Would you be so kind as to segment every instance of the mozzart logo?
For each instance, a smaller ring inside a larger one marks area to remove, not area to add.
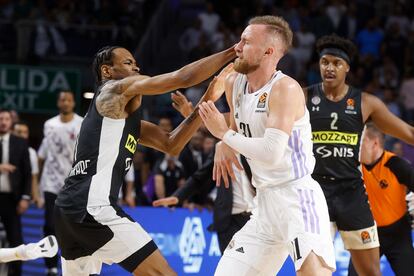
[[[206,246],[206,241],[204,235],[203,227],[201,219],[198,217],[187,217],[185,220],[180,239],[179,243],[179,247],[180,255],[183,260],[183,268],[184,272],[189,273],[198,273],[201,267],[203,259],[203,253]]]

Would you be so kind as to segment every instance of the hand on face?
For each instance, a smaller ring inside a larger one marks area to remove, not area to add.
[[[219,139],[221,139],[224,135],[229,129],[225,120],[224,116],[217,109],[212,101],[208,101],[203,103],[199,105],[199,112],[200,116],[202,119],[204,124],[207,128],[213,135]]]

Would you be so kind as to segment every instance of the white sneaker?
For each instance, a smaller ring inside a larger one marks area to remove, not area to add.
[[[57,254],[58,248],[56,237],[52,235],[51,235],[44,238],[38,242],[36,243],[31,243],[26,245],[26,249],[25,252],[28,259],[35,259],[45,257],[49,258],[54,256]]]

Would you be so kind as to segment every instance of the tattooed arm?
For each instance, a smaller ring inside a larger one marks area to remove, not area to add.
[[[101,88],[101,92],[96,101],[96,106],[99,113],[103,116],[115,119],[126,118],[129,112],[128,109],[134,111],[140,106],[142,95],[153,95],[160,94],[180,88],[186,88],[197,84],[209,78],[224,65],[236,57],[234,47],[199,60],[187,65],[176,71],[152,77],[141,75],[136,75],[125,78],[121,80],[115,80],[109,81]]]
[[[227,76],[232,70],[232,65],[228,65],[211,83],[203,96],[193,111],[179,126],[169,133],[163,130],[156,125],[146,121],[141,121],[141,136],[139,141],[142,145],[150,147],[174,156],[178,155],[200,126],[202,122],[198,112],[199,106],[202,102],[210,100],[215,101],[219,99],[224,92],[224,82]]]

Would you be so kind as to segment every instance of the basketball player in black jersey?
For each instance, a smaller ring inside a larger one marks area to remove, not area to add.
[[[304,89],[310,114],[313,136],[313,147],[316,160],[316,165],[312,176],[322,186],[328,205],[330,218],[334,230],[338,229],[344,242],[345,248],[350,251],[353,265],[359,275],[380,275],[379,254],[379,244],[376,226],[370,208],[359,168],[359,148],[365,123],[371,119],[381,131],[414,145],[414,128],[401,120],[390,112],[382,101],[376,97],[346,84],[346,76],[350,69],[350,63],[357,49],[351,41],[342,38],[335,35],[331,35],[320,38],[317,43],[317,50],[320,56],[319,63],[323,82]]]
[[[62,250],[62,269],[64,275],[86,275],[99,273],[103,262],[109,264],[116,263],[135,275],[176,275],[164,259],[149,235],[116,204],[119,192],[125,175],[132,163],[132,159],[138,143],[174,155],[178,154],[201,124],[197,109],[183,123],[169,134],[153,123],[141,121],[140,108],[142,95],[153,95],[196,84],[208,78],[224,65],[236,56],[232,48],[190,64],[174,72],[152,77],[140,75],[135,59],[129,51],[120,47],[105,47],[96,54],[94,64],[98,87],[82,124],[75,151],[72,169],[57,197],[55,211],[56,235]],[[232,69],[230,65],[223,70],[218,77],[213,80],[200,102],[204,100],[216,100],[224,93],[224,79]]]

